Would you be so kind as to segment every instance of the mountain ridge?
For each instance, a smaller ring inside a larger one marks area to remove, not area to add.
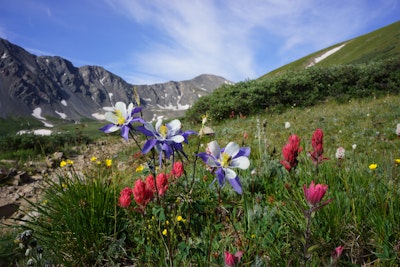
[[[103,108],[112,106],[118,101],[128,102],[133,100],[133,88],[135,87],[141,99],[142,106],[146,108],[145,119],[151,119],[157,116],[180,115],[200,97],[208,94],[223,84],[231,82],[222,77],[209,74],[202,74],[190,80],[180,81],[172,81],[150,85],[134,85],[127,82],[117,75],[99,66],[89,66],[75,67],[70,61],[58,56],[37,56],[28,52],[23,48],[11,43],[0,37],[0,118],[23,116],[33,116],[45,122],[45,117],[53,117],[65,120],[78,121],[83,118],[100,119],[104,112]]]

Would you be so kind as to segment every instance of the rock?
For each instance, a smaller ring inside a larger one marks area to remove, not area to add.
[[[24,171],[20,171],[13,177],[13,182],[11,183],[15,186],[16,186],[31,182],[32,180],[30,175]]]
[[[200,132],[201,135],[208,135],[213,136],[215,133],[213,129],[209,127],[205,126],[204,126]]]
[[[19,206],[18,204],[12,203],[13,204],[8,204],[0,207],[0,219],[3,218],[7,219],[8,218],[9,218],[18,210]]]
[[[54,154],[53,152],[52,159],[52,160],[57,161],[61,161],[63,157],[63,152],[55,152]]]

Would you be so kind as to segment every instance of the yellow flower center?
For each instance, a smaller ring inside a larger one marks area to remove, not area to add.
[[[164,138],[167,136],[168,129],[165,125],[162,125],[161,127],[160,125],[159,132]]]
[[[221,165],[223,168],[227,168],[228,167],[230,163],[232,158],[231,157],[231,156],[224,152],[221,155],[221,162],[220,160]]]
[[[117,124],[119,125],[123,125],[125,123],[125,119],[121,111],[121,110],[116,109],[115,112],[115,114],[117,118]]]

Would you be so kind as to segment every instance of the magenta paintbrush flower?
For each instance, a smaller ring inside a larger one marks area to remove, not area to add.
[[[296,135],[294,134],[289,137],[288,142],[282,149],[282,153],[284,160],[280,161],[283,166],[289,171],[292,169],[296,168],[298,162],[297,158],[302,149],[300,146],[300,138]]]
[[[310,154],[311,159],[315,166],[319,166],[317,165],[323,162],[322,161],[326,160],[329,158],[324,158],[323,155],[324,150],[323,147],[323,131],[319,128],[314,131],[312,138],[312,146],[313,150],[309,152]]]
[[[234,254],[231,253],[227,251],[224,254],[225,258],[225,262],[226,266],[231,267],[235,266],[239,263],[244,252],[242,251],[238,251]]]
[[[306,185],[303,186],[303,188],[305,197],[308,203],[311,207],[315,207],[316,205],[320,203],[326,192],[328,188],[328,185],[320,184],[314,184],[314,181],[312,181],[308,189]]]

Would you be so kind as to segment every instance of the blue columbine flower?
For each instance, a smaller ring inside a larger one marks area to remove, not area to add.
[[[248,158],[250,154],[250,148],[246,147],[240,148],[239,145],[234,142],[230,142],[225,148],[221,149],[219,145],[216,141],[210,142],[207,147],[207,152],[204,152],[197,154],[207,165],[215,170],[216,175],[220,186],[223,186],[226,177],[233,188],[237,193],[242,194],[242,187],[239,178],[236,173],[232,168],[248,169],[250,162]]]
[[[158,152],[164,152],[165,154],[165,158],[169,159],[171,155],[173,155],[174,151],[179,151],[183,152],[182,147],[182,142],[187,142],[187,138],[189,134],[196,133],[191,131],[182,132],[181,128],[182,126],[179,120],[176,119],[169,122],[170,123],[163,124],[162,120],[158,120],[154,128],[152,124],[147,122],[142,126],[137,127],[137,130],[150,137],[154,138],[147,140],[143,147],[142,152],[144,154],[148,153],[154,146]],[[160,153],[159,159],[161,167],[162,164],[162,153]]]
[[[117,102],[115,106],[111,111],[105,113],[105,119],[112,123],[107,125],[99,129],[104,132],[109,133],[114,132],[121,129],[121,136],[126,140],[128,140],[129,129],[133,129],[131,123],[136,122],[146,123],[141,117],[135,117],[134,114],[138,113],[143,109],[140,107],[135,107],[134,109],[133,103],[129,103],[128,108],[124,102]]]

